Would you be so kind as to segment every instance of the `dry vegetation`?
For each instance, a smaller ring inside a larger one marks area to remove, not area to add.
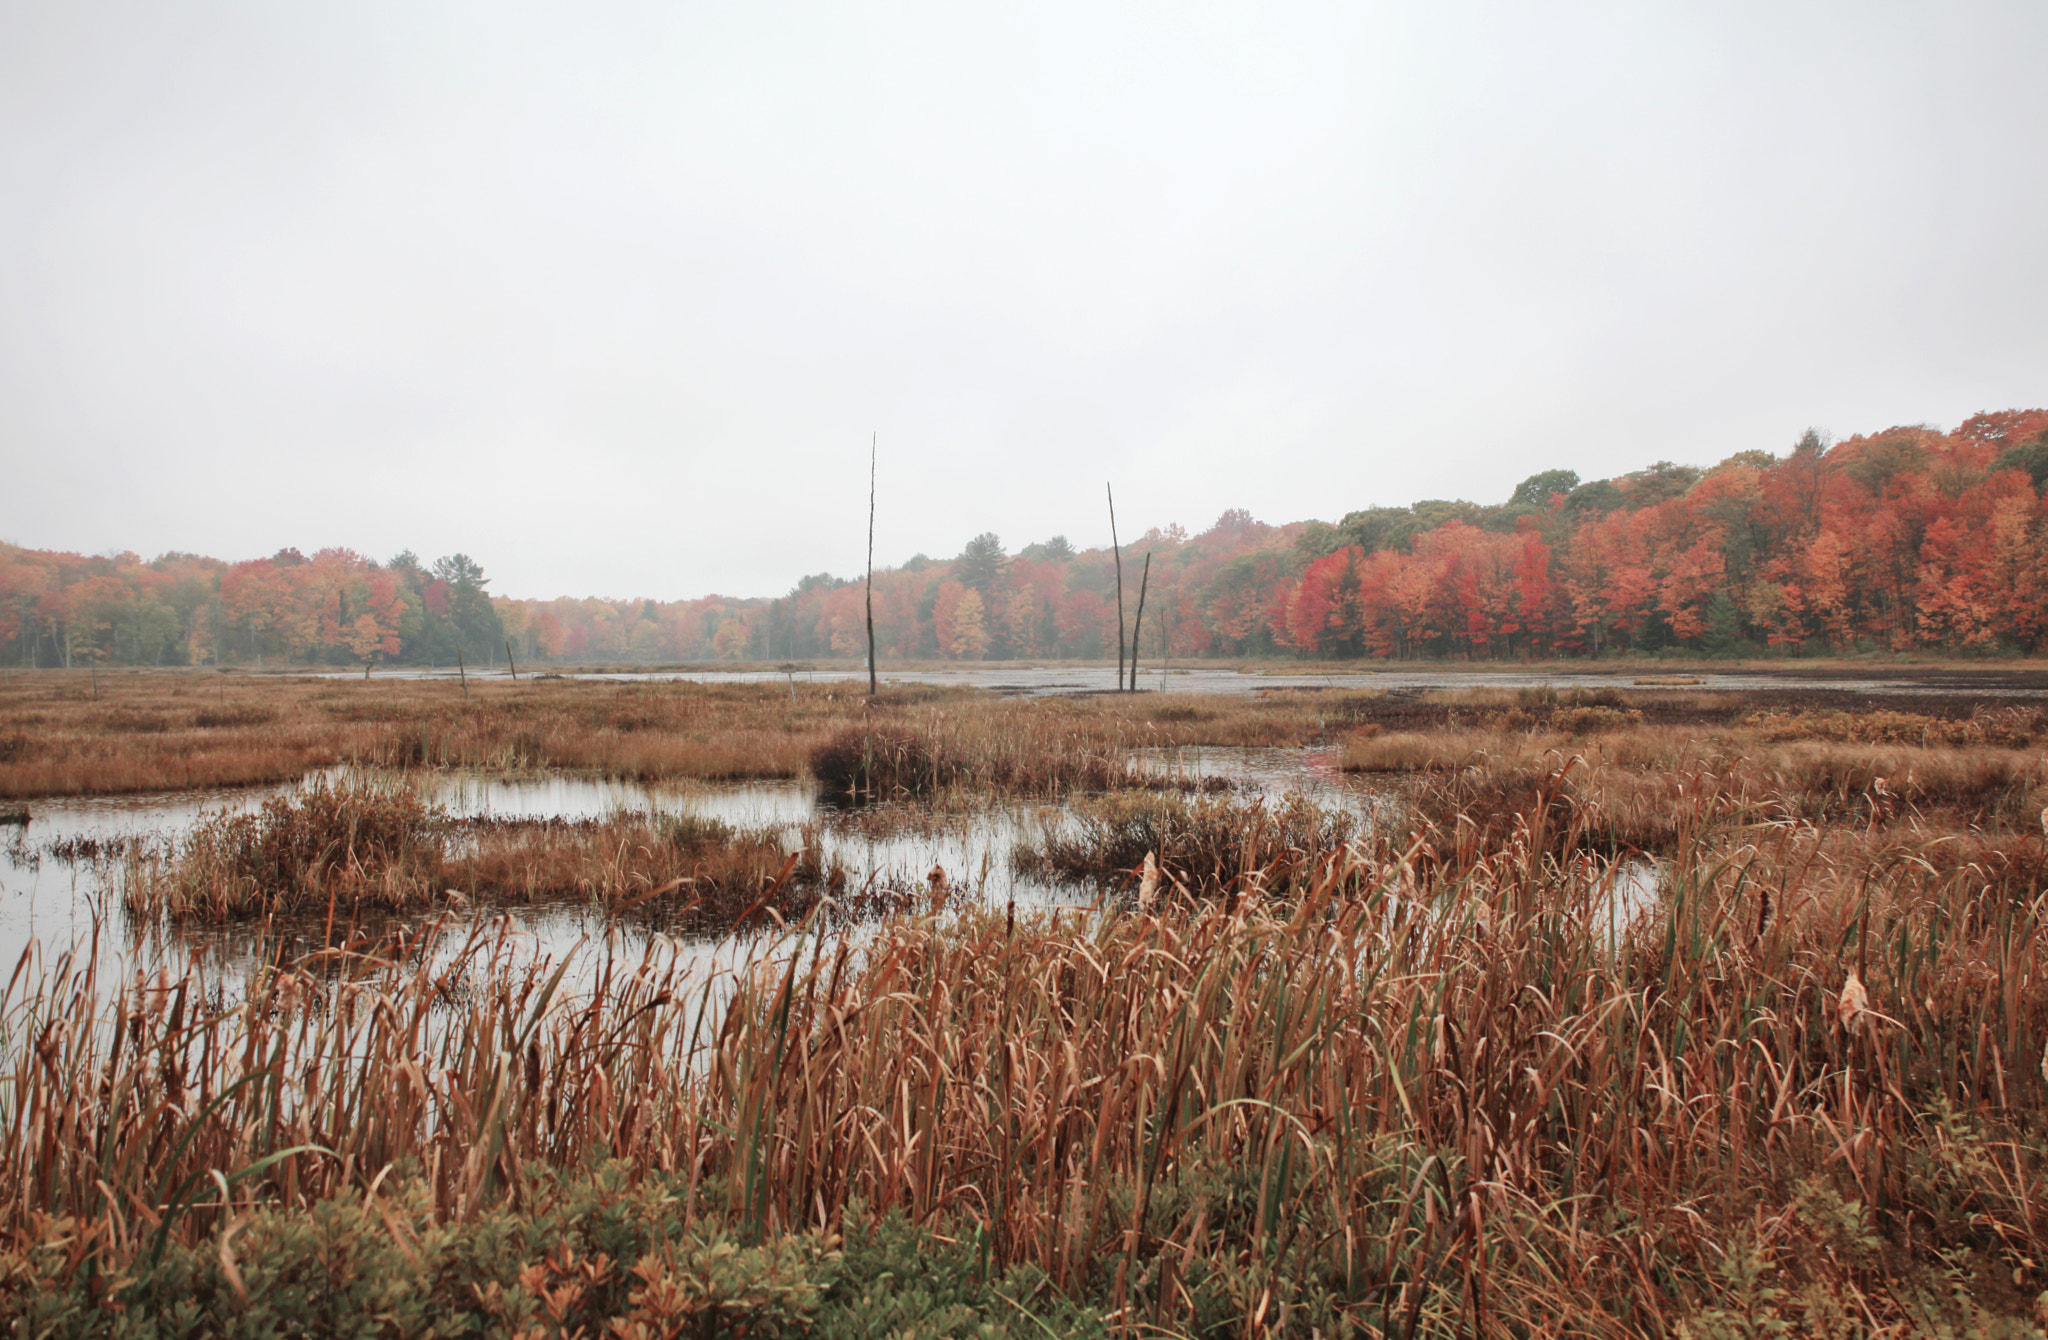
[[[1527,738],[1582,739],[1624,724],[1679,728],[1692,734],[1741,725],[1757,740],[1842,739],[1862,720],[1885,723],[1876,743],[2019,747],[2039,737],[2037,712],[2007,709],[2014,728],[1991,730],[1975,699],[1936,695],[1878,700],[1794,689],[1742,694],[1650,690],[1567,694],[1482,691],[1277,690],[1244,697],[1156,694],[1008,699],[976,690],[910,686],[887,689],[871,702],[847,683],[746,684],[480,679],[464,692],[449,681],[322,679],[169,672],[101,676],[97,698],[83,673],[44,672],[0,686],[0,798],[144,792],[289,780],[338,762],[393,769],[459,768],[504,773],[559,770],[649,781],[820,777],[828,794],[888,799],[944,792],[1049,796],[1134,784],[1128,750],[1193,746],[1295,746],[1365,732],[1461,735],[1481,726]],[[1361,767],[1408,767],[1408,762],[1359,755]]]
[[[1367,831],[1298,800],[1264,805],[1131,789],[1086,798],[1022,860],[1123,890],[1153,860],[1154,896],[1064,915],[954,907],[812,935],[861,906],[822,869],[780,915],[812,918],[803,937],[767,942],[739,975],[710,984],[654,950],[574,980],[479,939],[448,965],[432,931],[268,964],[235,993],[193,971],[104,983],[92,961],[18,973],[0,1004],[0,1320],[21,1334],[1498,1336],[2037,1335],[2048,1272],[2048,964],[2042,963],[2048,713],[1908,703],[1873,712],[1673,691],[1020,702],[938,692],[860,709],[819,687],[738,692],[538,685],[369,726],[468,742],[422,758],[481,765],[510,718],[622,720],[721,709],[738,732],[780,732],[826,778],[860,731],[858,790],[928,798],[1131,786],[1130,745],[1344,739],[1348,765],[1377,772],[1403,802]],[[392,786],[311,798],[205,830],[157,878],[184,882],[197,915],[249,898],[311,907],[458,876],[508,897],[595,896],[621,911],[709,861],[738,863],[723,926],[793,872],[780,846],[746,866],[746,833],[655,818],[456,827]],[[1616,895],[1621,861],[1657,857],[1655,897],[1633,912]],[[895,772],[872,764],[875,738],[903,742]]]
[[[253,812],[210,814],[173,850],[129,850],[122,879],[123,904],[138,923],[160,919],[213,921],[324,913],[346,927],[362,914],[430,914],[441,908],[573,900],[595,903],[615,915],[659,916],[667,929],[691,933],[721,933],[756,913],[787,921],[800,918],[827,895],[837,895],[842,910],[865,907],[841,868],[826,865],[815,824],[796,833],[747,830],[698,816],[625,812],[587,820],[455,818],[405,785],[355,778],[274,797]]]
[[[107,794],[286,781],[340,761],[381,768],[461,768],[504,772],[564,770],[643,780],[799,778],[818,757],[858,768],[868,740],[879,740],[886,771],[868,787],[878,796],[946,789],[1051,794],[1108,783],[1123,770],[1126,749],[1154,745],[1300,744],[1350,721],[1379,695],[1278,693],[1254,700],[1163,696],[1021,699],[962,689],[897,687],[869,701],[850,684],[709,684],[662,682],[476,680],[469,694],[448,681],[317,679],[189,674],[102,675],[97,699],[84,675],[45,673],[0,688],[0,797]]]
[[[1319,859],[1355,838],[1359,824],[1347,811],[1325,809],[1297,793],[1271,804],[1261,799],[1243,807],[1224,797],[1127,793],[1087,799],[1068,813],[1045,817],[1038,838],[1013,852],[1013,865],[1019,872],[1136,891],[1142,903],[1224,895],[1243,888],[1247,875],[1256,873],[1262,894],[1288,894],[1312,883]],[[1154,861],[1151,888],[1145,888],[1143,868],[1148,856]]]
[[[1604,701],[1548,701],[1539,693],[1467,701],[1438,729],[1387,733],[1364,727],[1347,740],[1343,766],[1362,773],[1409,774],[1430,780],[1410,792],[1413,817],[1441,847],[1469,853],[1503,841],[1527,816],[1543,812],[1550,841],[1569,840],[1588,850],[1667,855],[1730,825],[1772,824],[1796,831],[1807,848],[1841,862],[1914,862],[1934,871],[1957,872],[2019,898],[2040,893],[2048,868],[2040,839],[2048,822],[2048,710],[2009,706],[1951,718],[1904,712],[1772,711],[1740,714],[1724,724],[1661,725],[1645,722],[1643,709],[1613,694]]]
[[[89,963],[15,981],[3,1013],[13,1071],[0,1095],[0,1311],[25,1334],[114,1334],[125,1316],[217,1335],[293,1307],[302,1318],[379,1308],[381,1333],[587,1334],[882,1334],[915,1319],[927,1335],[1076,1333],[1314,1335],[2022,1334],[2048,1274],[2048,1146],[2039,1127],[2048,1021],[2037,906],[1906,861],[1877,870],[1834,866],[1786,828],[1754,830],[1730,850],[1677,852],[1660,906],[1613,936],[1609,868],[1526,832],[1478,861],[1381,839],[1321,854],[1314,882],[1288,901],[1259,896],[1270,872],[1245,871],[1232,898],[1137,915],[899,920],[814,953],[793,942],[733,980],[722,1013],[662,959],[610,963],[586,995],[477,947],[454,969],[423,962],[424,939],[280,966],[225,1004],[198,978],[137,977],[109,1011]],[[905,1299],[927,1268],[962,1302]]]

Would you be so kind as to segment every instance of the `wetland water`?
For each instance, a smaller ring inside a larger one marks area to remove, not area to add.
[[[883,804],[849,812],[818,804],[815,787],[797,782],[655,785],[563,775],[493,777],[472,773],[425,773],[393,778],[396,784],[414,786],[455,817],[591,819],[628,812],[711,817],[741,828],[779,830],[792,851],[806,828],[816,833],[826,862],[845,866],[851,881],[918,890],[934,864],[945,870],[957,904],[1038,906],[1087,904],[1096,895],[1087,885],[1050,882],[1013,873],[1011,856],[1018,843],[1072,821],[1063,806],[1008,802],[957,814]],[[318,778],[283,786],[128,797],[33,801],[29,825],[0,830],[0,964],[10,967],[33,941],[48,958],[98,937],[100,955],[117,954],[135,966],[177,966],[194,958],[235,973],[283,940],[314,948],[325,932],[320,918],[273,923],[266,951],[260,924],[131,926],[119,901],[123,870],[131,853],[168,853],[208,813],[253,811],[267,799],[311,784]],[[1149,772],[1194,783],[1221,778],[1239,802],[1303,792],[1325,807],[1348,809],[1367,822],[1389,794],[1383,781],[1369,786],[1337,771],[1337,747],[1302,748],[1192,748],[1138,753],[1137,760]],[[585,902],[562,902],[484,908],[451,917],[451,933],[505,921],[534,953],[557,955],[591,942],[635,950],[662,933],[659,918],[618,921]],[[684,948],[727,967],[746,951],[699,938]]]
[[[1787,674],[1690,672],[1628,673],[1407,669],[1395,666],[1338,673],[1249,672],[1199,664],[1187,667],[1144,666],[1138,679],[1141,691],[1246,696],[1280,689],[1437,690],[1551,688],[1634,688],[1673,678],[1693,692],[1830,691],[1880,695],[1943,693],[1981,694],[1986,687],[1968,680],[1935,675],[1816,678]],[[962,667],[881,672],[883,684],[925,684],[968,687],[1026,696],[1115,693],[1117,673],[1113,666]],[[810,682],[866,682],[866,669],[830,663],[791,671],[769,670],[604,671],[572,674],[568,678],[637,682],[671,680],[708,683],[782,683],[792,678]],[[457,680],[455,669],[381,671],[380,677]],[[2000,697],[2033,698],[2048,696],[2048,689],[2034,684],[1999,685],[1995,691]],[[505,668],[468,671],[471,677],[505,678]],[[330,672],[325,678],[360,678],[359,672]]]

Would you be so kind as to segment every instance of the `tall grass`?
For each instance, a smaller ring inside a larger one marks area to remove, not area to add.
[[[517,1268],[529,1301],[579,1276],[558,1250],[514,1262],[448,1264],[433,1244],[468,1225],[556,1214],[564,1171],[616,1160],[615,1201],[672,1197],[678,1234],[715,1221],[741,1247],[862,1237],[902,1218],[1001,1272],[1040,1271],[1047,1292],[1011,1301],[1086,1300],[1121,1334],[1422,1335],[2019,1334],[2048,1275],[2048,1150],[2039,1127],[2048,1025],[2040,898],[2013,898],[1913,859],[1841,865],[1794,825],[1705,832],[1671,857],[1655,907],[1617,924],[1611,864],[1543,831],[1584,821],[1572,805],[1531,813],[1496,845],[1463,853],[1385,834],[1324,852],[1290,900],[1259,897],[1265,871],[1244,871],[1230,897],[1148,914],[920,917],[825,941],[791,940],[716,988],[658,954],[607,960],[573,997],[560,967],[517,963],[478,939],[451,966],[426,957],[427,938],[280,965],[228,1004],[199,975],[136,977],[108,999],[90,958],[16,976],[3,1004],[0,1311],[17,1318],[89,1302],[235,1316],[234,1235],[266,1214],[338,1212],[361,1244],[395,1244],[464,1278]],[[590,1286],[549,1325],[599,1327],[645,1301]],[[492,1326],[480,1284],[445,1322]]]
[[[808,764],[827,798],[842,802],[929,798],[945,793],[971,797],[1024,794],[1054,797],[1073,792],[1111,790],[1143,781],[1130,756],[1129,731],[1088,729],[1054,711],[1016,713],[931,713],[911,722],[847,729],[813,751]]]
[[[407,787],[364,781],[322,779],[306,790],[271,797],[255,812],[220,811],[203,819],[168,858],[154,851],[131,854],[123,883],[123,902],[140,916],[227,918],[304,910],[337,900],[345,910],[359,904],[390,911],[430,906],[439,899],[450,824],[447,814]]]

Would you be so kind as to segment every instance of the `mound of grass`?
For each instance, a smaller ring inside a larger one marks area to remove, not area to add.
[[[1137,736],[1116,724],[1076,718],[1061,707],[991,713],[935,714],[914,722],[845,729],[810,752],[809,769],[827,800],[844,803],[931,797],[947,792],[984,796],[1007,795],[1057,796],[1146,784],[1128,756]]]
[[[202,820],[187,837],[169,866],[135,866],[125,885],[125,900],[131,912],[144,916],[235,918],[325,906],[330,900],[395,909],[422,905],[438,893],[450,827],[447,813],[409,788],[353,779],[333,783],[323,779],[305,790],[272,797],[253,813],[220,812]]]
[[[1068,816],[1050,820],[1035,841],[1019,845],[1012,853],[1013,868],[1022,873],[1121,886],[1133,881],[1148,854],[1154,858],[1165,887],[1179,886],[1180,896],[1222,893],[1247,887],[1284,894],[1312,876],[1321,861],[1358,836],[1358,820],[1346,811],[1324,809],[1303,795],[1291,794],[1275,803],[1260,799],[1243,806],[1221,797],[1128,793],[1090,799],[1073,805]]]
[[[820,832],[810,827],[792,837],[778,829],[746,830],[702,816],[625,812],[592,819],[455,819],[406,785],[352,778],[269,799],[256,813],[218,813],[203,820],[173,852],[129,850],[123,885],[124,903],[137,917],[221,921],[335,909],[346,916],[360,910],[415,913],[471,903],[514,904],[570,899],[661,918],[665,929],[693,933],[723,933],[745,914],[770,910],[787,921],[803,917],[827,891],[845,887],[846,872],[824,861]]]

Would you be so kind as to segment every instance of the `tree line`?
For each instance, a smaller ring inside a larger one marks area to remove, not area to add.
[[[2040,652],[2048,626],[2048,410],[1978,414],[1948,433],[1918,425],[1832,442],[1810,431],[1783,454],[1744,450],[1708,468],[1660,462],[1628,475],[1588,482],[1561,468],[1531,474],[1499,505],[1439,500],[1353,511],[1338,521],[1268,525],[1234,509],[1197,535],[1170,525],[1125,544],[1127,556],[1152,555],[1141,654],[1148,659],[1261,656],[1498,659],[1680,652],[1710,655],[1854,651]],[[340,548],[231,564],[187,554],[83,556],[0,546],[0,619],[17,665],[367,662],[494,664],[510,648],[523,662],[793,660],[860,657],[866,640],[862,584],[821,572],[774,599],[521,599],[490,595],[482,567],[461,553],[425,565],[408,551],[381,564]],[[1061,536],[1012,552],[986,532],[949,560],[920,555],[874,574],[874,635],[882,659],[1112,658],[1119,642],[1115,566],[1109,548],[1078,549]]]
[[[381,564],[345,548],[322,549],[310,557],[288,548],[268,558],[236,563],[175,551],[146,562],[134,553],[89,556],[0,545],[0,628],[11,635],[12,663],[30,667],[299,663],[350,665],[385,662],[489,665],[507,655],[505,629],[481,565],[460,552],[425,565],[409,550]]]

